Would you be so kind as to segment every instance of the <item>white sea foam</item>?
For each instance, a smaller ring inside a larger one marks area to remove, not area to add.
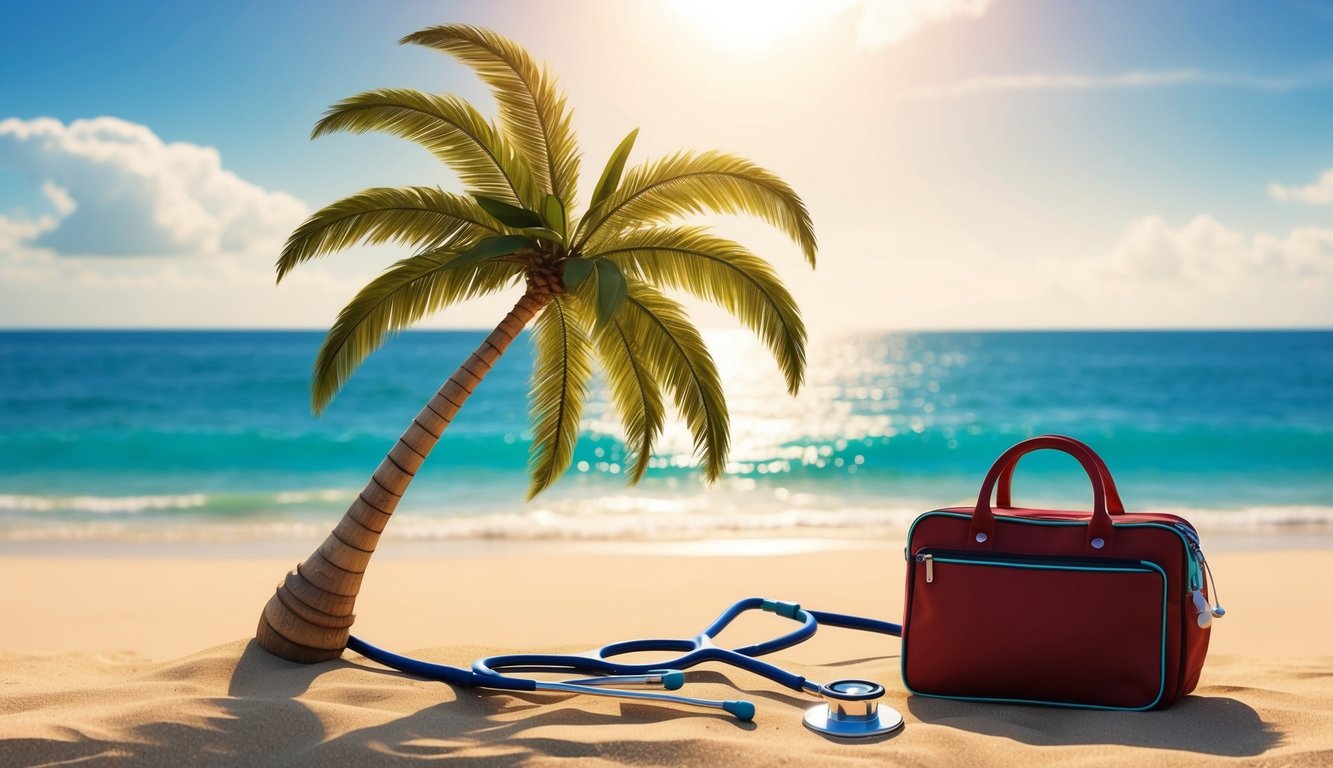
[[[64,511],[100,514],[129,513],[156,510],[197,508],[205,506],[209,500],[207,495],[199,493],[190,494],[112,497],[94,496],[68,496],[0,495],[0,512],[57,512]]]
[[[773,534],[802,530],[823,530],[829,535],[904,536],[912,521],[929,507],[905,504],[820,507],[816,498],[792,493],[787,502],[757,509],[722,495],[700,494],[676,498],[608,497],[588,502],[560,501],[521,511],[439,515],[404,509],[384,533],[387,539],[418,541],[515,540],[591,541],[705,539],[712,535]],[[325,534],[337,518],[332,512],[318,516],[206,517],[140,519],[135,517],[68,520],[43,515],[0,518],[0,542],[121,541],[219,541],[314,540]],[[1259,506],[1232,510],[1185,508],[1160,508],[1188,519],[1206,534],[1262,535],[1312,531],[1323,534],[1333,533],[1333,506]],[[176,508],[188,508],[188,497],[150,497],[156,499],[175,499]],[[13,497],[0,497],[0,505],[19,506]],[[98,503],[92,507],[103,511],[115,506]]]
[[[178,510],[216,510],[222,514],[263,511],[274,505],[284,506],[345,504],[356,496],[355,490],[340,489],[318,489],[280,492],[273,494],[209,494],[199,493],[121,496],[100,496],[84,495],[56,496],[0,494],[0,513],[34,514],[55,513],[132,515],[138,513]]]
[[[352,490],[340,489],[325,489],[319,490],[280,492],[274,497],[277,504],[305,504],[315,502],[349,502],[356,497],[356,492]]]

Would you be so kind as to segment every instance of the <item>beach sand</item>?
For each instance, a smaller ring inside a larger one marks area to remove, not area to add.
[[[907,727],[893,735],[856,743],[825,738],[802,727],[801,712],[814,702],[751,675],[716,666],[690,673],[692,695],[736,699],[732,683],[759,707],[754,723],[742,724],[712,710],[581,696],[464,692],[386,671],[348,651],[340,661],[305,667],[273,658],[249,642],[259,612],[281,576],[305,553],[246,555],[240,544],[224,557],[178,547],[74,547],[33,557],[6,551],[0,565],[0,766],[101,765],[406,765],[447,758],[461,765],[548,765],[574,757],[579,765],[1196,765],[1202,763],[1333,766],[1333,591],[1328,588],[1331,552],[1265,544],[1209,552],[1229,616],[1215,622],[1208,662],[1196,693],[1162,713],[1112,713],[929,700],[905,695],[898,676],[898,639],[826,628],[809,642],[771,658],[815,680],[865,676],[887,685],[886,703],[904,713]],[[808,607],[899,620],[902,604],[902,541],[786,538],[667,544],[476,542],[434,546],[386,541],[364,584],[354,632],[378,644],[451,664],[506,650],[577,650],[624,638],[693,635],[734,599],[754,595],[797,601]],[[785,628],[783,619],[757,614],[738,622],[723,639],[746,643]]]

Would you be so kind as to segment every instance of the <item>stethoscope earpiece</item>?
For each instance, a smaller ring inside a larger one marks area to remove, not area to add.
[[[879,701],[886,692],[882,685],[870,681],[850,679],[832,682],[820,688],[819,695],[828,702],[807,710],[802,721],[810,729],[823,734],[848,738],[861,738],[889,733],[903,726],[904,720],[900,712],[888,707],[880,707]]]

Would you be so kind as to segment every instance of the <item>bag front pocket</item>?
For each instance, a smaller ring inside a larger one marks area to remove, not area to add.
[[[1160,567],[1148,561],[1031,557],[979,552],[924,549],[915,554],[902,654],[903,681],[909,690],[920,695],[977,700],[1119,709],[1151,709],[1162,698],[1165,680],[1166,576]]]

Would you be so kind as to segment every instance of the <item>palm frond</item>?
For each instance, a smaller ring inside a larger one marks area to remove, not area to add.
[[[511,263],[494,261],[453,266],[454,252],[426,252],[396,263],[364,287],[341,312],[323,342],[317,356],[312,379],[312,405],[316,413],[322,412],[362,361],[392,336],[429,314],[461,301],[501,290],[522,273],[522,267]]]
[[[796,303],[770,264],[735,242],[713,236],[701,227],[631,229],[618,237],[601,241],[597,252],[588,254],[588,258],[604,258],[618,264],[629,274],[652,285],[683,290],[725,309],[753,331],[770,348],[784,376],[789,393],[796,394],[804,377],[806,331]]]
[[[433,187],[406,187],[402,188],[371,188],[328,205],[313,214],[290,235],[276,265],[278,281],[299,264],[325,254],[345,249],[361,242],[374,245],[391,242],[407,245],[415,249],[431,249],[445,247],[489,234],[498,234],[500,230],[471,198],[448,193]]]
[[[491,31],[461,24],[429,27],[405,37],[400,42],[424,45],[447,53],[471,67],[492,90],[500,110],[500,124],[527,162],[539,189],[556,195],[569,208],[576,190],[579,170],[579,155],[571,124],[572,111],[568,109],[566,99],[558,90],[555,79],[542,67],[538,66],[520,45]]]
[[[599,209],[602,202],[617,190],[630,152],[636,139],[639,129],[635,128],[627,135],[613,151],[593,191],[589,206],[590,215]]]
[[[536,351],[530,400],[533,435],[529,458],[531,481],[528,498],[532,498],[553,483],[569,466],[579,434],[579,422],[591,375],[591,345],[578,301],[573,297],[556,295],[544,309],[535,322],[533,341]]]
[[[652,455],[653,444],[662,431],[665,415],[660,385],[650,371],[649,362],[645,357],[637,324],[624,313],[617,313],[612,319],[594,324],[592,334],[605,375],[612,403],[619,414],[625,431],[627,455],[625,464],[629,484],[636,484],[645,473]]]
[[[682,307],[642,281],[629,280],[627,300],[617,317],[631,333],[641,351],[640,357],[650,373],[670,394],[678,410],[693,434],[695,453],[700,457],[704,474],[709,481],[717,480],[724,471],[729,447],[729,417],[716,366],[699,332],[688,319]]]
[[[811,267],[815,264],[817,244],[810,216],[802,200],[789,185],[776,175],[743,158],[717,152],[681,152],[661,160],[640,165],[631,170],[616,192],[606,199],[598,210],[591,213],[595,220],[588,223],[578,245],[597,246],[599,240],[642,225],[666,223],[678,217],[707,212],[754,215],[774,225],[799,245]]]
[[[408,89],[380,89],[355,95],[333,105],[314,127],[312,139],[338,130],[359,133],[374,131],[385,132],[419,143],[455,171],[468,190],[529,207],[540,203],[528,165],[520,159],[512,145],[473,107],[464,100],[450,94],[431,94]]]

